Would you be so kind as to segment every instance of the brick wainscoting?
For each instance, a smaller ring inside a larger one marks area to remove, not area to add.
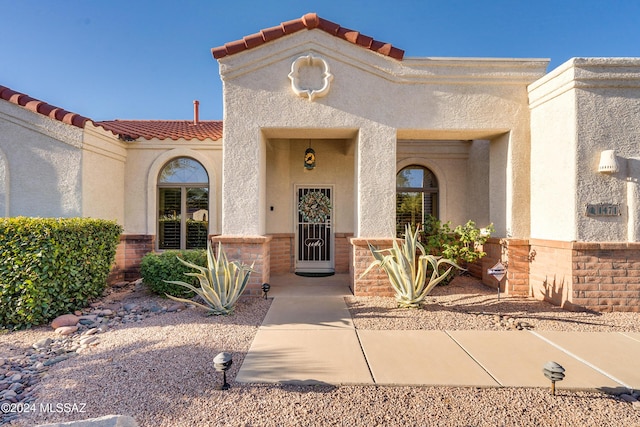
[[[563,242],[531,239],[531,249],[536,252],[531,264],[530,286],[535,297],[548,300],[567,309],[578,309],[585,308],[600,311],[640,311],[640,243],[613,243]]]
[[[229,260],[239,260],[249,265],[254,264],[254,272],[251,276],[246,292],[253,295],[262,295],[261,287],[263,283],[268,282],[270,277],[270,267],[271,263],[270,258],[270,244],[272,240],[272,236],[250,236],[246,237],[226,236],[215,236],[210,239],[215,245],[222,243],[225,252]]]
[[[491,239],[484,245],[487,256],[482,259],[482,279],[485,284],[496,288],[497,281],[487,274],[487,269],[493,266],[499,260],[508,267],[507,277],[502,283],[504,292],[509,295],[518,296],[532,296],[537,299],[545,300],[569,310],[577,310],[588,309],[598,311],[640,311],[640,243],[613,243],[569,242],[535,239]]]
[[[507,274],[501,283],[501,290],[505,295],[514,296],[529,296],[529,264],[530,252],[529,241],[525,239],[501,239],[491,238],[484,244],[484,251],[488,254],[480,260],[482,265],[481,276],[475,276],[482,279],[483,283],[489,286],[497,289],[498,283],[493,277],[487,274],[487,270],[495,265],[499,260],[507,269]],[[469,270],[473,272],[477,273],[477,267]]]
[[[117,248],[116,253],[115,265],[111,271],[107,283],[112,284],[121,281],[132,281],[140,278],[140,263],[144,255],[152,251],[154,247],[155,236],[148,235],[126,234],[120,235],[120,242]]]
[[[295,234],[291,233],[281,233],[279,234],[272,234],[268,236],[272,238],[270,245],[271,274],[283,274],[295,272]],[[351,233],[334,233],[334,252],[335,272],[339,274],[349,272],[350,258],[350,245],[349,240],[352,235]]]
[[[379,249],[392,248],[394,239],[378,239],[356,238],[350,238],[350,242],[352,247],[351,256],[351,262],[350,277],[352,289],[355,296],[394,296],[395,294],[389,282],[387,275],[381,269],[377,268],[372,269],[367,275],[361,278],[362,274],[374,260],[368,246],[368,242]]]

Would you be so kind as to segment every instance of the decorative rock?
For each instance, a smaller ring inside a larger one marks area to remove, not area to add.
[[[168,307],[166,311],[169,312],[176,312],[185,308],[184,304],[180,303],[175,303]]]
[[[78,310],[75,310],[74,313],[74,315],[79,316],[81,316],[83,314],[82,311]]]
[[[79,322],[81,325],[85,325],[86,326],[95,324],[98,319],[98,316],[94,315],[85,315],[80,317]]]
[[[53,341],[51,338],[44,338],[34,343],[32,347],[37,350],[40,350],[45,348],[49,346]]]
[[[4,399],[9,399],[17,396],[17,393],[15,391],[11,390],[5,390],[2,394]]]
[[[96,342],[99,338],[95,336],[86,336],[82,338],[81,338],[79,342],[80,345],[83,346],[91,344]]]
[[[128,312],[134,311],[138,309],[139,307],[139,305],[134,303],[126,303],[123,308]]]
[[[76,353],[65,353],[67,354],[60,355],[52,359],[49,359],[44,362],[45,367],[46,366],[50,366],[68,359],[74,355]]]
[[[110,309],[102,309],[104,310],[99,310],[93,313],[95,314],[95,315],[104,317],[111,316],[113,315],[113,311]]]
[[[70,335],[77,331],[79,327],[75,326],[64,326],[57,328],[55,331],[56,334],[64,335],[65,336]]]
[[[129,282],[124,281],[122,282],[118,282],[111,285],[112,288],[122,288],[127,286],[128,284],[129,286]]]
[[[99,332],[100,332],[99,328],[91,328],[81,334],[84,336],[88,336],[93,335]]]
[[[57,317],[52,321],[51,326],[54,329],[65,326],[76,326],[79,321],[79,317],[73,314],[66,314]]]
[[[629,394],[623,394],[619,397],[624,401],[630,403],[632,403],[638,401],[635,397]]]

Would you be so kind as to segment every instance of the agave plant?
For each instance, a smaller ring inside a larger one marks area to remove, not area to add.
[[[166,282],[182,286],[191,290],[201,297],[207,305],[201,304],[188,299],[175,297],[167,294],[170,299],[197,305],[217,315],[231,313],[238,299],[247,286],[250,276],[253,271],[253,264],[249,266],[237,261],[229,262],[221,244],[219,244],[217,258],[213,252],[213,248],[209,242],[207,252],[208,268],[202,267],[177,258],[184,264],[201,272],[184,273],[189,276],[198,277],[200,284],[200,289],[181,281],[166,281]]]
[[[399,307],[417,308],[436,285],[445,279],[453,268],[462,269],[452,260],[427,254],[425,248],[418,240],[419,231],[412,232],[411,228],[408,223],[405,228],[405,238],[401,246],[395,240],[391,249],[378,249],[369,243],[369,248],[375,260],[360,277],[365,275],[377,265],[385,271],[396,294],[396,300]],[[446,272],[439,274],[439,268],[443,265],[450,265]],[[427,277],[430,266],[432,271],[427,284]],[[420,255],[416,254],[419,249]]]

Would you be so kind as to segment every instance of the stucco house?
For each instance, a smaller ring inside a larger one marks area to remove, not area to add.
[[[548,59],[409,58],[401,49],[310,14],[212,49],[223,84],[224,121],[200,121],[194,103],[194,121],[96,121],[52,106],[0,85],[0,213],[5,216],[79,216],[115,219],[124,226],[115,273],[133,279],[141,256],[152,250],[201,247],[208,237],[224,244],[230,256],[257,263],[252,290],[278,273],[347,273],[356,295],[389,294],[390,289],[384,276],[360,276],[371,260],[366,242],[389,247],[405,217],[398,210],[398,200],[408,195],[420,198],[419,216],[430,214],[458,225],[470,219],[481,225],[492,222],[496,228],[481,269],[475,270],[490,285],[486,269],[500,260],[509,264],[503,291],[511,295],[531,295],[571,308],[639,311],[640,302],[640,58],[574,58],[547,74]]]

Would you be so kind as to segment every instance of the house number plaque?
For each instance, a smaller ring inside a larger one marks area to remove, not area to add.
[[[615,204],[601,203],[599,204],[586,204],[585,215],[591,217],[616,216],[620,216],[621,214],[620,204]]]

